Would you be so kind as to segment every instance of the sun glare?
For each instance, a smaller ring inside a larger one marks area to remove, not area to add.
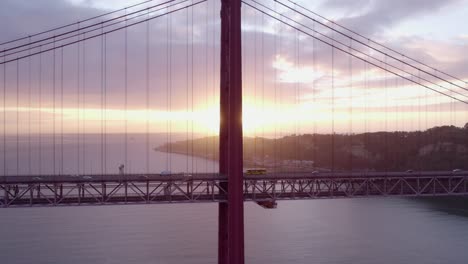
[[[274,69],[280,70],[279,77],[279,81],[286,83],[311,83],[316,80],[323,76],[322,72],[314,71],[313,67],[307,66],[298,66],[279,55],[277,55],[275,60],[272,65]]]

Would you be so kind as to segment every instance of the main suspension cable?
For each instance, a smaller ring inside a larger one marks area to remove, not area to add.
[[[297,11],[291,7],[282,3],[281,1],[275,0],[274,1],[279,3],[289,9],[294,11],[299,14],[311,20],[320,24],[325,27],[346,37],[377,52],[389,57],[395,60],[399,61],[408,66],[409,66],[426,74],[448,83],[461,89],[468,91],[465,87],[459,85],[449,80],[442,78],[438,77],[430,72],[417,67],[403,60],[398,59],[397,57],[389,54],[373,47],[369,45],[362,41],[356,39],[344,33],[333,28],[333,25],[338,25],[331,20],[332,26],[322,23],[307,15],[301,12]],[[388,48],[385,48],[392,51],[404,57],[409,59],[433,70],[438,70],[423,63],[414,59],[408,57],[400,53]],[[444,73],[446,75],[457,80],[462,81],[458,78],[448,74]],[[367,38],[366,38],[370,42],[377,43]],[[386,46],[376,43],[380,46],[384,47]]]
[[[345,49],[338,47],[334,44],[330,43],[311,34],[287,22],[280,20],[272,15],[266,12],[255,7],[247,2],[243,1],[243,3],[257,10],[257,11],[261,12],[274,19],[280,21],[284,24],[294,29],[299,31],[308,36],[316,39],[323,43],[336,49],[342,52],[350,55],[358,59],[366,62],[371,65],[380,69],[385,70],[383,67],[374,62],[372,62],[347,51]],[[426,88],[430,90],[465,104],[468,104],[468,102],[455,97],[430,87],[424,84],[418,82],[397,72],[393,71],[387,69],[388,72],[396,76],[418,85]],[[335,43],[335,40],[331,41]]]
[[[44,49],[40,51],[27,55],[8,60],[6,60],[0,63],[0,65],[19,60],[32,56],[38,55],[38,54],[46,52],[51,51],[54,49],[60,48],[68,46],[91,39],[99,37],[103,34],[109,34],[120,30],[140,24],[146,22],[146,21],[155,19],[164,16],[171,14],[184,9],[189,8],[202,3],[206,2],[208,0],[201,0],[199,1],[189,5],[184,6],[156,16],[152,17],[148,19],[145,19],[110,30],[103,33],[99,33],[82,39],[80,40],[74,41],[56,46],[52,48]],[[86,33],[81,33],[84,34]]]
[[[327,35],[317,31],[302,23],[283,14],[279,14],[279,15],[308,30],[313,30],[317,33],[322,37],[334,43],[337,43],[344,47],[344,48],[337,47],[334,45],[336,49],[338,49],[355,57],[362,59],[361,57],[356,55],[351,52],[346,51],[345,48],[350,48],[355,52],[373,60],[378,61],[373,63],[374,65],[380,63],[387,65],[391,67],[395,70],[397,70],[405,74],[410,76],[414,76],[414,74],[407,71],[404,71],[397,67],[391,64],[385,62],[380,59],[349,46],[344,43],[333,38]],[[422,77],[422,80],[434,85],[452,92],[453,90],[436,83],[430,81]],[[260,9],[243,1],[247,5],[269,16],[274,19],[278,19],[277,18],[263,10]],[[297,30],[306,34],[312,37],[311,34],[307,33],[303,30],[298,27],[293,25],[286,22],[282,22]],[[255,0],[249,0],[259,5],[273,13],[277,12],[276,11],[260,3]],[[463,94],[455,91],[456,94],[463,97],[468,98],[468,95]],[[318,40],[323,42],[328,45],[332,45],[330,43],[319,38],[315,36]],[[407,65],[412,66],[400,60],[396,58],[394,59]],[[373,48],[369,45],[364,43],[363,45],[371,49]],[[336,32],[333,27],[327,26],[329,28],[334,32]],[[312,19],[313,22],[321,23],[317,21]],[[378,67],[385,70],[382,66],[376,66]],[[450,83],[449,81],[445,80],[443,81]],[[390,72],[390,69],[385,71]],[[419,67],[415,69],[420,70]],[[390,55],[384,54],[386,56]]]
[[[142,5],[146,3],[154,1],[155,0],[148,0],[143,2],[142,2],[116,10],[99,15],[95,16],[79,21],[62,26],[57,27],[50,29],[37,33],[23,37],[22,37],[12,40],[0,43],[0,46],[16,42],[34,37],[45,34],[65,28],[70,27],[75,25],[79,25],[89,21],[93,20],[106,16],[120,12],[124,10]]]
[[[23,44],[0,51],[0,54],[3,53],[25,47],[40,43],[49,40],[53,40],[55,43],[57,38],[71,34],[76,32],[80,33],[60,39],[62,40],[74,37],[78,35],[95,31],[100,30],[103,25],[109,22],[117,20],[122,18],[126,18],[124,20],[119,22],[108,25],[106,27],[121,23],[128,19],[128,16],[140,13],[153,8],[172,2],[177,0],[171,0],[167,2],[157,5],[150,8],[146,8],[135,12],[130,13],[117,17],[104,21],[99,22],[94,24],[82,27],[58,34],[38,40],[31,42],[32,43]],[[94,26],[95,28],[86,32],[79,32],[89,28],[93,28]],[[4,54],[1,56],[8,56],[16,53],[11,53],[9,54]],[[43,46],[52,43],[43,43],[39,46]],[[143,15],[139,15],[134,17],[135,18],[142,16]],[[184,1],[180,2],[183,3]],[[31,47],[36,48],[37,47]],[[187,1],[189,0],[184,0]]]

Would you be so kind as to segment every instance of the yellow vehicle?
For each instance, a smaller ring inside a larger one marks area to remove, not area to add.
[[[265,175],[267,172],[267,170],[263,168],[253,168],[249,169],[246,169],[245,174],[250,175]]]

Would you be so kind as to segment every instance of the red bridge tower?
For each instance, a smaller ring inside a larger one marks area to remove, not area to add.
[[[219,166],[220,174],[228,177],[228,183],[221,187],[228,189],[228,203],[219,203],[218,264],[244,264],[244,232],[243,191],[243,143],[242,120],[242,71],[241,36],[241,0],[221,0],[221,42],[220,107]]]

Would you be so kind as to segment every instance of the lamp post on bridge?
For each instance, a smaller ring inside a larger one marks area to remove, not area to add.
[[[241,0],[221,0],[221,42],[220,103],[219,170],[221,175],[226,175],[229,183],[223,183],[221,187],[228,191],[228,203],[219,203],[218,253],[218,264],[244,264],[244,227],[243,196],[243,148],[242,115],[242,65],[241,42]]]

